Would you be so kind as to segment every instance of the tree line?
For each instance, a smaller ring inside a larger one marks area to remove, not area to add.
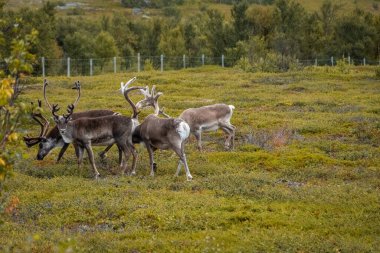
[[[126,57],[138,54],[149,56],[157,56],[162,54],[168,57],[186,55],[190,57],[198,57],[203,54],[212,57],[219,57],[223,54],[235,64],[243,62],[262,70],[287,69],[297,59],[307,59],[349,56],[353,59],[361,59],[365,57],[369,60],[378,60],[380,53],[380,17],[359,9],[356,9],[349,13],[342,11],[342,6],[330,0],[324,2],[318,11],[309,12],[300,4],[292,0],[277,0],[269,6],[272,1],[235,1],[231,8],[231,17],[227,18],[221,12],[206,5],[200,5],[198,12],[192,15],[182,15],[179,7],[184,1],[167,0],[155,1],[136,1],[143,3],[155,4],[156,8],[163,8],[164,16],[137,20],[128,19],[123,15],[103,16],[97,19],[91,19],[81,15],[58,17],[54,3],[46,2],[38,11],[26,8],[16,11],[1,10],[1,18],[9,21],[7,26],[1,24],[1,30],[4,35],[4,42],[1,48],[1,54],[6,56],[11,45],[12,31],[16,28],[20,32],[28,35],[33,27],[38,31],[37,41],[30,52],[39,57],[52,58],[62,58],[69,57],[73,59],[106,58],[115,56]],[[128,7],[134,6],[134,1],[121,1],[122,4]],[[35,71],[39,71],[40,63],[35,62]],[[252,2],[261,2],[266,4],[252,4]]]

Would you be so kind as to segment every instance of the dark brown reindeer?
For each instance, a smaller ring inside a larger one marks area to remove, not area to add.
[[[49,125],[49,121],[40,113],[32,113],[32,117],[41,127],[41,131],[39,137],[30,137],[28,136],[24,137],[24,142],[29,148],[38,144],[38,152],[36,156],[37,160],[43,160],[45,156],[49,154],[54,148],[61,147],[57,160],[58,163],[63,156],[70,144],[63,141],[62,137],[59,132],[59,131],[56,125],[48,132]],[[99,117],[111,115],[121,115],[113,111],[104,109],[98,110],[92,110],[81,112],[73,113],[72,117],[74,120],[79,118],[86,117]],[[109,145],[106,149],[99,154],[101,158],[105,157],[107,152],[113,145]],[[46,90],[47,82],[45,78],[44,83],[43,95],[44,93],[45,102],[47,101],[46,96]],[[80,85],[79,80],[72,89],[80,89]],[[126,85],[130,84],[136,80],[135,76],[127,82]],[[121,157],[121,153],[119,150],[119,164]],[[78,156],[77,150],[75,144],[76,155]],[[41,103],[39,100],[39,107],[41,107]]]
[[[202,150],[201,135],[202,131],[215,131],[220,128],[227,134],[226,139],[224,145],[226,149],[234,149],[235,127],[230,122],[233,112],[235,108],[233,105],[219,104],[215,104],[196,108],[190,108],[183,111],[179,117],[185,121],[190,127],[191,133],[196,137],[197,141],[197,146],[200,151]],[[161,92],[155,93],[155,86],[153,86],[150,94],[148,86],[142,92],[145,98],[136,104],[137,109],[150,106],[155,108],[158,107],[158,97],[163,94]],[[163,112],[163,109],[158,112],[166,117],[170,118],[170,116]]]
[[[132,87],[124,91],[124,95],[126,99],[130,104],[133,110],[133,118],[119,115],[112,115],[94,118],[80,118],[73,121],[72,116],[75,107],[74,104],[69,105],[67,110],[68,114],[60,116],[56,114],[59,109],[57,104],[51,105],[47,102],[50,108],[59,131],[65,143],[75,143],[78,147],[78,167],[80,167],[83,159],[84,150],[86,150],[95,175],[96,180],[100,175],[95,164],[92,148],[93,145],[107,145],[116,144],[119,150],[123,153],[124,157],[120,165],[123,169],[123,172],[126,173],[127,169],[128,152],[131,152],[133,156],[132,173],[135,173],[136,162],[137,154],[132,142],[132,134],[138,122],[136,118],[138,113],[135,106],[128,96],[128,93],[133,90],[141,89],[141,87]]]
[[[134,139],[144,143],[148,151],[150,160],[151,176],[154,176],[155,166],[153,152],[157,149],[162,149],[164,150],[171,149],[178,155],[180,160],[177,168],[176,177],[179,174],[182,164],[184,165],[187,179],[188,181],[192,179],[188,166],[184,148],[185,148],[185,141],[188,137],[190,132],[190,127],[185,121],[179,118],[158,118],[159,108],[157,102],[154,105],[155,110],[154,114],[148,115],[142,123],[138,126],[136,128],[133,135]],[[162,93],[157,93],[155,99],[156,101]]]

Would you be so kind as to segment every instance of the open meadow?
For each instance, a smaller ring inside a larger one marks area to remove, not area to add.
[[[380,80],[375,67],[354,67],[343,73],[336,67],[310,67],[301,71],[281,73],[247,73],[232,68],[204,67],[177,71],[108,74],[90,77],[49,77],[48,95],[50,103],[58,103],[62,111],[75,100],[76,94],[70,87],[78,79],[82,85],[82,95],[76,111],[105,108],[114,110],[128,116],[133,112],[118,90],[121,82],[137,76],[136,86],[157,85],[157,90],[164,93],[159,101],[169,115],[178,116],[184,109],[217,103],[233,104],[236,108],[230,122],[236,126],[235,150],[226,152],[223,147],[224,136],[221,130],[202,134],[204,152],[197,152],[195,139],[192,135],[186,146],[187,157],[193,180],[187,182],[183,169],[178,178],[174,176],[178,160],[172,151],[156,151],[157,172],[154,178],[150,176],[149,161],[145,147],[136,145],[139,154],[136,176],[122,176],[117,161],[117,149],[113,146],[104,162],[96,155],[96,161],[101,178],[96,181],[86,155],[82,169],[78,170],[74,150],[71,145],[60,163],[55,162],[59,149],[55,150],[42,161],[36,161],[37,147],[27,148],[23,143],[19,144],[23,154],[15,165],[14,177],[6,181],[8,189],[5,196],[9,204],[0,227],[0,252],[259,252],[380,252]],[[25,88],[19,99],[27,103],[43,98],[42,91],[43,78],[25,78]],[[39,127],[30,120],[22,122],[22,134],[38,135]],[[154,110],[146,107],[139,115],[140,122]],[[131,96],[134,103],[144,97],[135,91]],[[97,155],[104,147],[93,147]],[[52,117],[44,105],[46,118]]]

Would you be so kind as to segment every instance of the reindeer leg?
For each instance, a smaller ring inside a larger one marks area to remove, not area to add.
[[[56,162],[58,163],[66,151],[69,145],[69,143],[64,143],[64,144],[60,151]],[[78,155],[77,156],[78,158]]]
[[[118,157],[119,166],[122,167],[122,162],[123,162],[122,158],[123,160],[123,153],[122,149],[118,146],[118,150],[119,158]]]
[[[144,145],[146,145],[148,153],[149,153],[150,165],[151,171],[150,175],[153,176],[154,176],[155,172],[154,174],[154,160],[153,149],[151,145],[149,144],[151,143],[147,143]]]
[[[99,179],[98,178],[100,174],[97,169],[95,164],[93,152],[90,144],[86,144],[84,145],[86,150],[88,154],[89,159],[91,163],[93,169],[95,173],[95,179]]]
[[[184,142],[182,142],[181,145],[181,147],[176,146],[175,145],[174,150],[179,157],[180,159],[180,163],[182,162],[184,164],[187,180],[187,181],[191,181],[193,177],[191,175],[189,170],[185,153],[184,148]],[[178,176],[178,173],[180,168],[180,164],[179,163],[177,170],[176,176]]]
[[[234,145],[235,131],[235,126],[231,125],[232,124],[221,123],[220,126],[223,131],[228,135],[225,142],[225,148],[234,149]]]
[[[82,166],[81,166],[83,159],[84,148],[82,146],[76,145],[76,151],[78,159],[78,169],[81,176],[82,174]]]
[[[113,145],[112,143],[111,145],[107,146],[106,149],[99,153],[99,155],[102,160],[105,159],[106,155],[106,153],[110,150]]]
[[[199,129],[195,131],[194,130],[193,134],[195,137],[197,141],[197,147],[200,152],[202,152],[202,148],[201,137],[201,130]]]
[[[137,157],[138,155],[135,148],[132,143],[128,143],[129,150],[132,154],[133,158],[132,164],[132,168],[131,175],[136,175],[136,167]]]

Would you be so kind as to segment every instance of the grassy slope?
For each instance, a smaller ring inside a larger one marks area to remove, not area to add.
[[[157,72],[133,73],[76,78],[50,77],[49,95],[51,102],[58,102],[63,107],[73,100],[73,91],[67,88],[78,78],[82,83],[83,93],[78,109],[109,108],[129,115],[130,111],[122,97],[115,91],[120,83],[137,74],[139,86],[155,84],[165,93],[160,99],[168,114],[177,115],[185,108],[219,102],[234,104],[236,108],[231,122],[237,127],[236,151],[226,152],[222,149],[223,137],[220,132],[204,134],[205,153],[197,153],[193,137],[187,147],[188,161],[194,180],[186,183],[183,171],[179,178],[174,178],[177,159],[170,151],[157,151],[158,173],[154,179],[149,176],[147,151],[139,146],[138,176],[133,177],[119,176],[116,151],[112,149],[106,162],[102,163],[97,159],[102,179],[98,181],[91,180],[92,171],[87,160],[81,172],[77,170],[73,149],[69,149],[61,163],[55,164],[56,150],[43,161],[35,161],[36,148],[27,149],[22,146],[26,157],[18,162],[14,179],[8,180],[9,198],[18,197],[21,202],[4,217],[5,223],[0,226],[0,250],[45,252],[70,248],[82,252],[139,252],[156,251],[160,252],[271,251],[325,251],[359,252],[380,250],[380,213],[380,156],[379,148],[380,138],[380,83],[374,79],[373,69],[358,68],[344,75],[330,68],[278,74],[244,73],[236,70],[208,67],[161,73]],[[21,98],[26,102],[41,98],[41,79],[31,79],[27,91]],[[144,110],[140,117],[141,121],[151,110]],[[136,101],[142,96],[134,95],[132,99]],[[254,139],[248,142],[250,134]]]
[[[113,13],[122,13],[127,16],[131,16],[131,10],[122,7],[118,1],[112,0],[103,1],[97,0],[80,0],[76,1],[68,0],[61,0],[60,2],[71,3],[69,2],[85,3],[84,8],[87,15],[91,18],[93,18],[99,15],[107,15]],[[191,15],[198,11],[200,6],[205,5],[211,8],[219,9],[226,17],[230,17],[230,11],[231,5],[208,3],[202,3],[202,1],[189,1],[180,7],[184,16]],[[380,7],[377,11],[373,7],[374,3],[380,4],[379,0],[341,0],[336,2],[342,5],[342,12],[350,12],[357,7],[375,14],[380,14]],[[14,9],[27,6],[33,7],[37,7],[41,6],[41,1],[33,0],[8,0],[6,7],[9,8]],[[296,0],[304,6],[309,11],[318,11],[324,0],[317,0],[313,1],[307,0]],[[146,13],[153,17],[158,15],[162,15],[160,11],[147,9]],[[60,11],[63,16],[68,11]]]

